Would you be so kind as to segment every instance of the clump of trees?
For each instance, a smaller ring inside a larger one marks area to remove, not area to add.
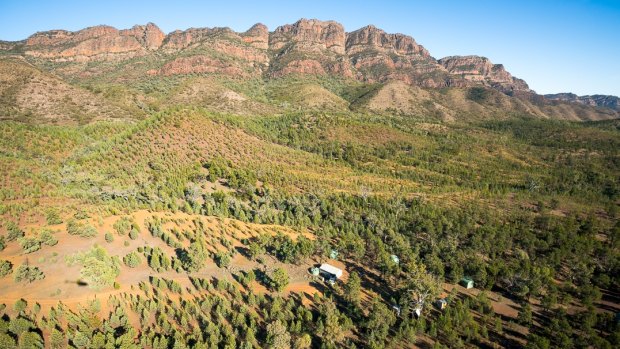
[[[78,264],[82,266],[80,273],[83,280],[87,282],[90,287],[97,289],[113,285],[117,276],[120,274],[120,262],[117,256],[109,256],[106,249],[102,248],[101,246],[95,245],[88,251],[74,254],[74,255],[66,257],[67,264],[71,266],[72,265]]]
[[[169,270],[172,265],[172,261],[165,252],[158,247],[152,248],[149,246],[145,246],[143,252],[147,260],[149,267],[158,272],[166,271]]]
[[[248,248],[250,258],[255,259],[264,253],[269,253],[273,255],[281,261],[287,263],[293,263],[297,264],[302,262],[316,252],[315,243],[301,234],[295,242],[290,236],[279,233],[275,235],[263,234],[246,241]]]
[[[116,221],[113,225],[114,230],[120,235],[125,235],[129,234],[129,236],[132,240],[137,238],[139,234],[139,227],[137,223],[132,217],[128,216],[123,216]]]

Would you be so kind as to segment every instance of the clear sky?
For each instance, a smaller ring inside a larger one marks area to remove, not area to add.
[[[263,1],[223,0],[217,1],[145,0],[96,0],[68,1],[0,0],[0,40],[22,40],[37,31],[56,29],[76,30],[93,25],[106,24],[121,28],[128,28],[135,24],[154,22],[165,32],[192,27],[228,26],[237,31],[244,31],[255,23],[262,22],[272,30],[279,25],[295,22],[299,18],[331,19],[342,23],[348,32],[371,23],[389,32],[398,32],[411,35],[437,58],[452,55],[478,54],[489,57],[494,63],[502,63],[513,75],[525,79],[537,93],[572,92],[579,94],[611,94],[620,96],[620,0],[494,0],[390,1],[386,0],[364,1],[313,0],[309,1]]]

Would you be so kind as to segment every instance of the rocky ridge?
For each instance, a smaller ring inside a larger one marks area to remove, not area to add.
[[[349,32],[338,22],[312,19],[301,19],[295,23],[283,25],[270,32],[264,24],[258,23],[244,32],[236,32],[229,28],[192,28],[174,31],[166,35],[153,22],[121,30],[105,25],[86,28],[78,31],[54,30],[36,33],[24,40],[15,42],[0,41],[0,58],[22,58],[35,66],[69,80],[102,77],[116,83],[130,82],[144,77],[201,76],[207,74],[236,79],[254,79],[266,81],[287,76],[308,75],[322,77],[338,77],[371,85],[384,85],[385,89],[376,89],[371,99],[363,99],[353,104],[373,110],[397,110],[404,113],[434,112],[453,117],[434,100],[444,98],[439,95],[422,98],[418,88],[469,88],[478,86],[496,90],[505,96],[517,97],[512,101],[497,95],[483,103],[494,102],[498,108],[514,108],[533,115],[579,120],[615,118],[620,110],[617,96],[580,96],[565,94],[541,96],[530,89],[526,82],[513,76],[500,64],[493,64],[487,57],[473,56],[453,56],[437,59],[409,35],[390,33],[371,25]],[[306,96],[328,95],[314,87],[302,91]],[[451,106],[458,109],[472,103],[459,102]],[[474,114],[479,112],[476,105],[464,109]],[[342,103],[334,99],[333,107],[342,108]],[[465,98],[458,94],[453,96],[457,100]],[[581,108],[602,107],[597,110]],[[428,107],[412,106],[411,103]]]
[[[295,23],[283,25],[271,32],[260,22],[241,34],[227,28],[191,28],[183,31],[177,30],[165,35],[155,24],[137,25],[129,29],[121,30],[105,25],[92,27],[74,32],[63,30],[53,30],[37,33],[20,42],[0,42],[0,53],[17,53],[27,58],[40,59],[57,62],[119,61],[156,54],[163,54],[158,69],[152,69],[148,73],[165,75],[199,73],[219,73],[232,76],[277,77],[293,74],[334,75],[369,82],[402,81],[411,85],[434,88],[452,86],[468,86],[479,83],[507,91],[514,90],[530,91],[524,81],[514,78],[499,65],[493,65],[487,58],[470,56],[461,58],[453,57],[437,60],[411,37],[403,34],[391,34],[371,25],[347,33],[342,25],[334,21],[321,21],[314,19],[301,19]],[[466,71],[462,71],[464,66],[472,67]]]
[[[598,107],[603,107],[612,109],[620,111],[620,98],[616,96],[606,95],[593,95],[579,96],[575,94],[571,93],[560,93],[556,94],[547,94],[543,96],[549,100],[569,102],[581,104],[589,106]]]

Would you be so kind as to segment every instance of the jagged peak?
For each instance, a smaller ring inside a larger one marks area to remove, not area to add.
[[[262,23],[256,23],[251,27],[243,33],[241,35],[245,36],[249,36],[268,35],[269,31],[267,26]]]
[[[423,46],[418,44],[412,36],[399,33],[389,33],[373,25],[368,25],[346,34],[346,44],[347,52],[352,51],[353,54],[358,51],[362,51],[367,47],[371,47],[375,49],[389,50],[393,50],[398,53],[403,54],[418,54],[430,58],[430,54]]]

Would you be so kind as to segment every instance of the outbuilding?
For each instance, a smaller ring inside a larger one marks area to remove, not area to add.
[[[471,278],[467,277],[465,277],[461,279],[459,283],[464,287],[467,289],[475,288],[474,287],[474,282]]]
[[[321,274],[329,279],[333,278],[338,279],[342,277],[343,271],[340,269],[336,267],[326,263],[322,263],[319,269]]]
[[[440,298],[435,302],[435,306],[439,309],[442,310],[446,308],[447,304],[447,300],[444,298]]]
[[[399,257],[395,255],[391,255],[390,257],[391,261],[395,264],[399,264],[400,262],[400,261]]]

